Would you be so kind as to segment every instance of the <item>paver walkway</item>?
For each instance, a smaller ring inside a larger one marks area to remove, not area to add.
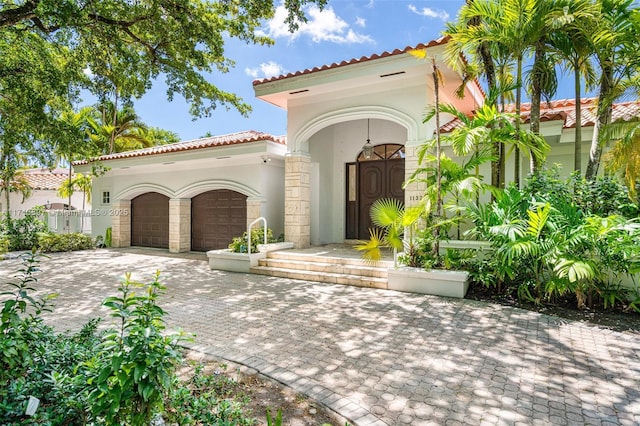
[[[135,278],[148,281],[156,269],[160,269],[168,291],[161,303],[170,315],[169,324],[197,334],[196,348],[211,354],[252,367],[329,406],[356,425],[489,424],[640,425],[640,335],[613,332],[577,323],[567,322],[527,311],[475,302],[260,276],[210,271],[204,261],[134,254],[112,249],[52,256],[42,262],[38,286],[47,292],[60,292],[56,310],[46,319],[59,330],[76,329],[89,318],[107,313],[99,304],[105,296],[115,294],[118,278],[130,270]],[[0,283],[17,268],[17,260],[0,261]]]

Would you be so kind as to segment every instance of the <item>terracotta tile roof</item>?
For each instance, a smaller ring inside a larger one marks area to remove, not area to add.
[[[68,178],[68,169],[55,169],[51,170],[44,168],[40,168],[38,169],[28,169],[24,171],[24,176],[32,189],[33,190],[56,190],[60,187],[64,180]]]
[[[297,76],[311,74],[317,72],[333,69],[355,64],[362,63],[369,61],[398,55],[405,54],[412,50],[430,48],[446,44],[450,38],[446,36],[426,43],[421,43],[416,46],[408,46],[403,49],[396,49],[390,52],[386,51],[379,54],[373,54],[369,56],[363,56],[359,58],[354,58],[350,60],[341,61],[340,63],[334,63],[313,68],[286,74],[269,78],[259,79],[253,81],[254,86],[270,82],[278,81]]]
[[[563,128],[568,129],[576,127],[575,106],[575,99],[564,99],[562,100],[555,100],[548,103],[544,102],[541,105],[541,122],[559,120],[563,121]],[[629,101],[617,103],[613,105],[612,121],[628,121],[636,117],[640,117],[640,101]],[[597,118],[595,114],[595,110],[597,98],[583,98],[581,101],[581,117],[582,127],[586,127],[593,126]],[[444,133],[450,132],[463,124],[456,118],[441,126],[440,131]],[[523,103],[521,106],[521,117],[524,123],[530,122],[531,107],[531,103]],[[505,111],[511,113],[515,112],[515,105],[511,104],[506,106]]]
[[[102,161],[162,154],[201,149],[221,146],[225,146],[264,141],[270,141],[279,144],[286,145],[286,138],[274,136],[266,133],[251,130],[224,135],[208,137],[187,141],[183,141],[175,143],[136,150],[117,153],[102,156],[88,160],[74,161],[74,165],[87,164],[94,161]]]

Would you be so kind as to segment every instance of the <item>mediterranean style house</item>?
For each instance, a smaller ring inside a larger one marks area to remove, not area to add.
[[[196,251],[224,248],[256,218],[264,216],[275,235],[284,233],[285,240],[299,247],[369,238],[369,207],[378,198],[397,198],[409,205],[422,199],[423,188],[416,184],[403,189],[402,183],[419,166],[415,150],[435,133],[434,119],[423,124],[424,110],[435,101],[430,65],[408,53],[414,49],[426,49],[429,57],[435,57],[447,83],[440,90],[440,102],[451,104],[469,115],[484,101],[484,93],[477,81],[467,82],[462,100],[453,93],[462,83],[462,77],[444,63],[443,56],[446,38],[427,43],[253,82],[256,97],[287,111],[287,138],[251,131],[195,140],[96,158],[111,170],[96,179],[93,186],[94,208],[105,213],[93,216],[93,233],[98,236],[111,226],[113,246],[120,247],[131,245],[166,248],[173,252]],[[541,132],[552,146],[547,163],[572,164],[573,152],[574,102],[566,100],[543,105]],[[586,99],[582,121],[585,164],[588,154],[594,118],[588,107],[593,100]],[[616,104],[613,118],[626,119],[640,115],[638,103]],[[450,131],[458,124],[452,117],[443,116],[441,131]],[[90,170],[90,161],[76,163],[76,171],[83,172]],[[513,161],[513,155],[507,163],[507,181],[513,180]],[[523,155],[522,179],[526,176],[528,159]],[[523,104],[522,113],[526,122],[530,107]],[[489,176],[489,165],[480,173]]]

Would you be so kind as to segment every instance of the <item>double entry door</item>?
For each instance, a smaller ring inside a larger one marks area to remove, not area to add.
[[[358,239],[365,240],[369,239],[369,229],[373,227],[370,212],[371,205],[377,200],[383,198],[389,198],[396,199],[404,203],[404,192],[402,185],[404,180],[405,166],[405,158],[394,158],[346,163],[347,186],[346,191],[346,239]]]

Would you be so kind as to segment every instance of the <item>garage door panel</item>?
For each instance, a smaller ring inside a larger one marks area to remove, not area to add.
[[[134,198],[131,203],[131,245],[136,246],[162,248],[169,248],[169,198],[159,193],[147,193]]]
[[[240,235],[245,231],[246,223],[246,196],[231,190],[216,190],[200,194],[192,199],[192,250],[199,251],[227,248],[233,238]]]

